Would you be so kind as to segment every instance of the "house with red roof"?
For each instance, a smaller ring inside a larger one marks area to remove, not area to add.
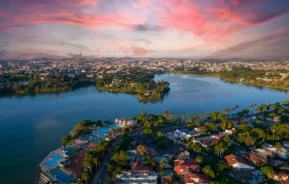
[[[143,171],[144,170],[149,171],[153,171],[153,168],[149,166],[147,166],[143,164],[140,162],[135,162],[133,165],[132,163],[131,170],[136,171]]]
[[[248,152],[250,153],[246,153],[242,154],[247,157],[248,157],[249,160],[255,164],[262,165],[266,164],[267,163],[267,159],[256,154],[252,153]]]
[[[247,161],[241,157],[233,154],[231,154],[226,156],[225,155],[225,159],[229,166],[233,167],[235,169],[254,169],[254,167]]]
[[[273,178],[273,180],[278,181],[284,181],[288,180],[288,174],[284,172],[278,172],[280,173],[276,173]]]
[[[204,174],[194,173],[188,173],[190,174],[185,174],[183,178],[183,182],[186,184],[209,184],[210,182],[210,180],[208,176]]]
[[[177,174],[178,175],[182,175],[187,174],[191,172],[199,172],[200,170],[200,166],[192,159],[187,159],[185,160],[181,159],[177,159],[179,160],[175,160],[175,163],[174,170]]]

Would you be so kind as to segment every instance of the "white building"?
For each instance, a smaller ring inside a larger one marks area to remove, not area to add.
[[[123,128],[124,127],[133,127],[137,125],[137,121],[136,120],[128,119],[121,118],[117,118],[116,120],[115,118],[115,123],[119,125],[119,126]]]
[[[157,184],[158,180],[158,177],[156,172],[144,170],[142,171],[134,171],[130,170],[132,171],[125,171],[121,173],[123,174],[117,174],[116,176],[116,180],[117,178],[116,184],[128,184],[126,183],[135,184]]]
[[[274,146],[266,143],[262,145],[262,148],[270,152],[274,153],[281,158],[286,159],[289,157],[289,153],[285,148],[281,147],[282,148],[278,150],[275,146]]]
[[[174,135],[176,138],[185,139],[187,135],[185,132],[179,130],[175,130],[174,133]]]

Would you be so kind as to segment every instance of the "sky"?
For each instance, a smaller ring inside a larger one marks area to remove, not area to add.
[[[289,0],[283,0],[0,0],[0,59],[26,59],[38,57],[73,57],[79,55],[95,57],[148,57],[193,58],[208,58],[225,59],[229,58],[262,59],[289,58]]]

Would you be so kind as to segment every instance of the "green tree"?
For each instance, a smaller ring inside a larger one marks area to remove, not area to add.
[[[267,177],[272,179],[275,174],[275,173],[274,169],[270,166],[263,166],[265,167],[261,167],[261,170],[263,174],[267,176]]]
[[[160,131],[157,132],[157,137],[160,138],[161,138],[165,135]]]
[[[277,150],[281,150],[282,146],[283,145],[279,142],[277,142],[276,141],[275,146]]]
[[[148,128],[145,128],[143,131],[144,134],[147,135],[151,135],[153,133],[152,129]]]
[[[207,174],[210,178],[215,178],[215,174],[211,167],[212,166],[206,166],[202,169],[203,173]]]
[[[61,142],[62,140],[62,145],[65,147],[73,140],[71,135],[67,135],[63,137],[62,136]]]
[[[203,157],[199,156],[197,156],[195,160],[196,163],[201,164],[203,163]]]

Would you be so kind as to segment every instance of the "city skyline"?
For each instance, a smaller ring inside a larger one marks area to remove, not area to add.
[[[116,0],[29,0],[25,1],[15,0],[0,1],[0,59],[27,59],[37,57],[68,57],[75,56],[81,53],[86,56],[105,57],[161,57],[184,58],[214,58],[223,59],[237,57],[247,59],[265,59],[289,57],[289,51],[288,47],[289,41],[289,2],[280,0],[210,0],[206,1],[188,0],[175,0],[171,1],[155,0],[126,0],[122,1]]]

